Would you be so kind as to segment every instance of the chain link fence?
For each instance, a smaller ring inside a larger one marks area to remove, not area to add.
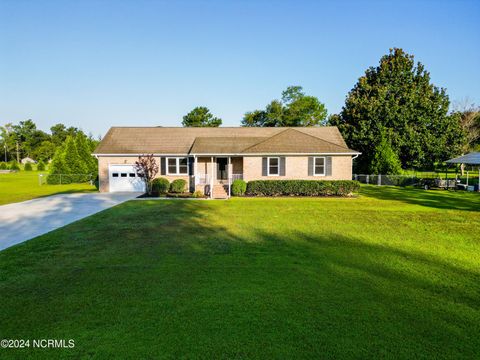
[[[43,185],[48,184],[50,185],[80,183],[88,183],[93,186],[95,178],[92,174],[39,174],[39,185]]]
[[[455,188],[460,179],[451,178],[447,179],[442,178],[437,174],[432,174],[428,176],[406,175],[396,175],[374,174],[353,174],[353,179],[365,184],[376,185],[380,186],[384,185],[391,186],[415,186],[431,188],[435,187],[438,188]]]
[[[383,185],[396,186],[410,186],[417,185],[421,179],[414,175],[391,175],[377,174],[379,175],[371,174],[354,174],[353,179],[365,184],[377,185],[379,186]]]

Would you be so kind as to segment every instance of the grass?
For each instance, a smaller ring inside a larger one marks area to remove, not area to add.
[[[13,173],[0,174],[0,205],[28,200],[35,198],[40,197],[63,193],[84,192],[96,191],[95,187],[85,183],[77,184],[57,185],[39,184],[39,174],[46,174],[45,172],[29,171],[21,171]]]
[[[75,339],[75,349],[0,349],[0,358],[7,358],[203,358],[324,358],[347,359],[478,358],[480,346],[480,271],[480,194],[362,186],[360,197],[353,199],[330,198],[236,199],[221,201],[146,200],[128,202],[0,253],[0,338],[32,339],[45,338]]]

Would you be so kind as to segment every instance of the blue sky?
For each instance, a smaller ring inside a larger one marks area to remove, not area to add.
[[[111,125],[147,125],[179,126],[183,115],[199,104],[207,106],[229,126],[238,126],[245,111],[264,107],[270,100],[280,97],[281,91],[289,85],[302,85],[308,94],[316,96],[326,104],[329,113],[339,112],[347,94],[368,66],[375,66],[390,47],[401,47],[425,65],[436,85],[446,88],[452,102],[468,97],[480,105],[480,1],[195,1],[43,1],[0,0],[0,124],[32,118],[44,131],[57,122],[80,127],[89,132],[102,136]]]

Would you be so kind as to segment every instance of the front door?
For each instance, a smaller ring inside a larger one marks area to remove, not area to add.
[[[216,159],[217,163],[217,180],[218,182],[223,183],[227,181],[228,179],[228,158],[218,158]]]

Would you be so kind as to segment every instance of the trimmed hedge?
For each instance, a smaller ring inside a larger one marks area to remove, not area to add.
[[[30,163],[26,163],[24,166],[24,170],[27,171],[32,171],[33,169],[31,164]]]
[[[186,187],[186,181],[183,179],[177,179],[173,181],[172,182],[170,185],[170,192],[175,193],[182,193],[185,191]]]
[[[250,196],[348,196],[360,189],[360,182],[352,180],[334,180],[330,181],[324,180],[260,180],[248,182],[247,187],[246,194]]]
[[[152,193],[156,195],[163,194],[167,193],[170,187],[170,182],[165,178],[155,178],[154,180],[153,178],[151,185]]]
[[[233,181],[231,191],[233,196],[244,196],[247,188],[247,183],[243,180],[238,179]]]

